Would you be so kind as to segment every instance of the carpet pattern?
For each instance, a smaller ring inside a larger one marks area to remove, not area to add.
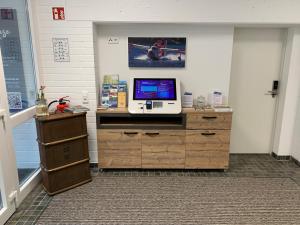
[[[300,188],[291,178],[270,178],[222,177],[162,177],[157,176],[125,177],[108,177],[98,176],[90,183],[54,196],[48,207],[36,223],[41,225],[68,224],[101,224],[105,225],[116,224],[126,224],[130,225],[145,224],[155,224],[159,225],[174,224],[184,224],[188,225],[197,224],[266,224],[279,225],[300,223]]]

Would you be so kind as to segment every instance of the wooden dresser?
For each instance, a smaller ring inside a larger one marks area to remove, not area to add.
[[[76,114],[68,113],[63,113],[42,117],[36,117],[36,124],[38,137],[39,149],[41,161],[41,168],[43,181],[43,185],[48,194],[52,195],[77,186],[87,182],[91,181],[89,165],[89,161],[86,119],[86,113],[80,113]]]
[[[217,112],[197,111],[193,109],[184,109],[182,113],[177,115],[137,115],[129,114],[126,109],[117,109],[113,110],[102,110],[97,112],[98,162],[100,168],[175,168],[198,169],[227,169],[229,165],[229,153],[230,135],[232,112]]]

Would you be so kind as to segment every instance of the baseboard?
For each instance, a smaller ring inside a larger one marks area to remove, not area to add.
[[[278,155],[275,153],[273,151],[271,155],[277,160],[286,161],[292,160],[290,159],[293,158],[289,155]]]
[[[277,160],[286,161],[287,161],[291,160],[295,162],[299,167],[300,165],[300,161],[289,155],[281,156],[281,155],[279,156],[275,153],[273,151],[271,155]],[[98,168],[98,163],[90,163],[90,168]]]
[[[293,157],[291,157],[291,160],[295,162],[296,165],[300,166],[300,161],[298,160]]]

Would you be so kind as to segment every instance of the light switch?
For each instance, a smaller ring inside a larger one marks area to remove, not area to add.
[[[88,91],[82,91],[82,104],[89,104],[88,93]]]

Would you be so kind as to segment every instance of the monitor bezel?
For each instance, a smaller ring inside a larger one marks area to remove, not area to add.
[[[146,100],[151,100],[168,101],[177,101],[176,78],[134,78],[133,81],[133,100],[141,101]],[[150,98],[136,98],[136,81],[139,80],[173,80],[174,84],[174,98]]]

